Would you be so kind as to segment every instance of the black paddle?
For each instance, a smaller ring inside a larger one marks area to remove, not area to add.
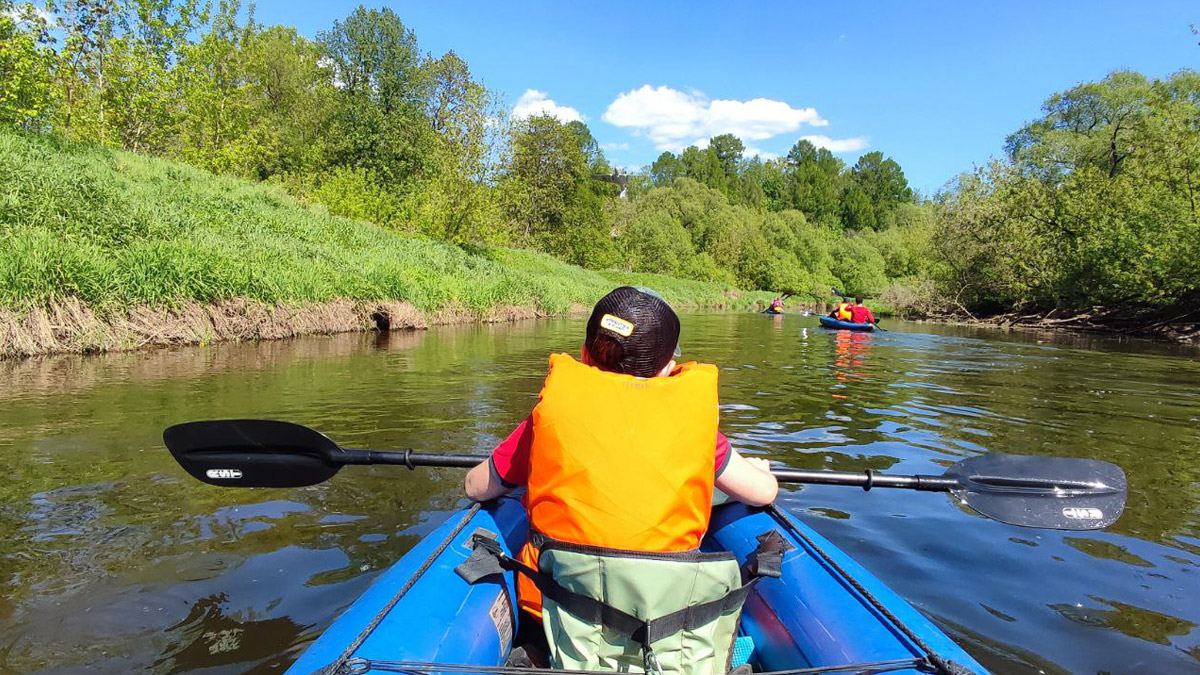
[[[1120,467],[1107,462],[1086,459],[992,454],[963,459],[939,475],[910,475],[771,469],[780,482],[856,486],[864,488],[897,488],[951,493],[959,502],[992,519],[1019,526],[1072,530],[1102,529],[1115,522],[1124,510],[1126,479]],[[164,440],[172,455],[189,474],[207,484],[230,487],[300,487],[324,482],[348,464],[378,464],[470,468],[487,458],[468,454],[443,454],[344,448],[317,431],[291,422],[264,420],[215,420],[183,423],[164,430]]]

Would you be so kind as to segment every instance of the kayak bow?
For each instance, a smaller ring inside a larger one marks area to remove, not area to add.
[[[825,328],[860,331],[869,332],[874,330],[875,326],[870,323],[856,323],[843,321],[827,316],[819,316],[820,325]]]
[[[772,530],[780,533],[788,543],[780,578],[761,580],[745,604],[740,631],[753,646],[748,658],[757,671],[841,667],[851,664],[889,664],[853,669],[848,672],[947,673],[986,675],[984,668],[920,613],[815,531],[780,509],[751,509],[737,503],[715,507],[712,525],[701,549],[731,551],[742,563],[758,544],[756,537]],[[454,672],[491,672],[504,664],[516,630],[515,586],[511,574],[492,583],[468,585],[453,570],[469,557],[471,536],[480,530],[494,534],[508,555],[516,554],[528,535],[527,519],[518,499],[508,497],[456,513],[394,564],[305,651],[286,674],[382,671],[417,673]]]

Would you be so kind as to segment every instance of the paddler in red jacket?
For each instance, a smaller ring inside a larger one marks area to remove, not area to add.
[[[850,308],[851,318],[851,322],[856,323],[867,323],[872,324],[877,322],[871,311],[863,304],[863,300],[860,296],[855,298],[855,304]]]
[[[540,551],[551,541],[621,551],[687,555],[698,548],[708,529],[714,488],[743,503],[759,506],[773,502],[779,488],[766,460],[743,458],[718,430],[717,367],[693,362],[677,364],[680,321],[668,303],[649,289],[628,286],[615,289],[597,303],[588,322],[580,361],[564,353],[551,355],[549,372],[535,410],[485,461],[469,471],[464,484],[467,497],[484,502],[523,485],[531,532],[530,541],[520,553],[520,560],[537,570]],[[543,609],[537,587],[522,574],[518,576],[519,606],[537,617]]]

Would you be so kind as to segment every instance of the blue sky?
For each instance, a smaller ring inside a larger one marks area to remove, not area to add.
[[[1199,2],[866,2],[858,3],[738,2],[602,3],[598,2],[387,2],[416,33],[423,50],[438,55],[452,48],[467,61],[476,77],[522,110],[551,110],[563,117],[582,116],[615,164],[636,168],[649,163],[663,150],[727,131],[743,136],[748,145],[765,153],[784,154],[799,137],[817,137],[851,165],[861,153],[877,149],[899,161],[913,186],[930,193],[954,176],[1000,153],[1005,136],[1036,116],[1048,95],[1125,67],[1160,77],[1185,67],[1200,68],[1200,48],[1188,25],[1200,23]],[[259,21],[292,25],[311,37],[351,11],[358,3],[257,0]]]

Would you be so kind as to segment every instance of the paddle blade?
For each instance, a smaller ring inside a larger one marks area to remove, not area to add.
[[[1091,530],[1104,528],[1116,522],[1123,511],[1126,497],[1126,478],[1121,468],[1108,462],[1086,459],[999,454],[988,454],[965,459],[949,469],[944,475],[959,480],[959,487],[949,491],[955,498],[985,516],[1011,525],[1066,530]]]
[[[319,483],[333,476],[340,469],[341,463],[335,461],[342,451],[337,444],[322,434],[306,427],[288,422],[267,420],[213,420],[183,423],[164,430],[164,442],[178,463],[194,478],[212,485],[230,487],[300,487]]]

